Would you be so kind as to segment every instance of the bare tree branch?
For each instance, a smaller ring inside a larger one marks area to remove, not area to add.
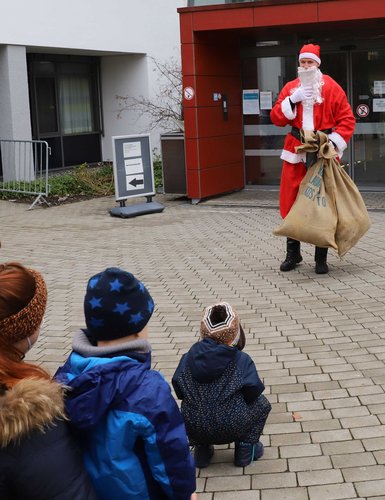
[[[135,97],[129,95],[123,96],[116,95],[119,105],[118,118],[120,118],[125,111],[133,111],[141,115],[146,115],[149,119],[148,127],[150,131],[160,127],[166,130],[170,130],[175,129],[175,121],[183,120],[182,78],[181,68],[179,63],[175,58],[171,58],[165,61],[158,61],[152,57],[150,58],[154,65],[153,71],[157,73],[157,91],[153,98],[147,98],[143,96]]]

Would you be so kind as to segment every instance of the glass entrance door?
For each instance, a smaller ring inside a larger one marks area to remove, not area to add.
[[[296,72],[295,56],[290,56],[258,57],[252,57],[243,59],[242,72],[243,90],[248,91],[253,89],[266,97],[265,102],[260,101],[259,107],[251,112],[244,111],[243,117],[244,129],[244,152],[246,185],[279,186],[282,163],[280,156],[286,135],[291,127],[277,127],[270,121],[270,112],[273,104],[277,99],[280,89],[289,81],[295,78]]]
[[[360,189],[385,190],[385,49],[362,50],[347,51],[322,52],[322,71],[337,81],[346,92],[355,117],[357,121],[354,134],[342,159],[343,166],[356,183]],[[284,138],[290,127],[280,128],[272,125],[269,116],[269,110],[261,110],[255,115],[244,115],[244,132],[245,154],[246,184],[279,186],[282,161],[279,158]],[[274,102],[284,83],[295,77],[296,67],[296,56],[286,56],[284,57],[259,57],[243,61],[243,88],[266,90],[271,92]]]
[[[343,89],[347,95],[349,103],[351,104],[351,67],[349,53],[345,52],[331,52],[322,51],[322,64],[321,69],[323,73],[328,75],[334,79]],[[353,175],[352,145],[353,141],[352,139],[344,153],[341,162],[347,173],[351,176]]]
[[[352,79],[352,108],[357,121],[352,145],[353,153],[353,178],[360,189],[369,189],[384,190],[385,186],[385,57],[385,50],[364,50],[351,53]]]

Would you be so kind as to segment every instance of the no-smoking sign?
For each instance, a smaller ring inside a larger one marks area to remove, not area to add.
[[[187,100],[192,100],[194,97],[195,93],[193,88],[191,87],[185,87],[183,93],[184,91],[184,98]]]
[[[356,113],[358,117],[364,118],[368,116],[370,111],[370,109],[368,105],[364,104],[359,104],[356,109]]]

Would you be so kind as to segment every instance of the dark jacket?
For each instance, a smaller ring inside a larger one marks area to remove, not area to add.
[[[238,439],[255,423],[256,414],[255,407],[257,400],[264,390],[264,386],[259,377],[254,363],[248,354],[240,351],[235,347],[229,347],[208,337],[192,346],[188,353],[184,354],[173,377],[172,381],[176,394],[182,401],[182,413],[190,440],[190,444],[206,443],[219,444],[229,443]]]
[[[64,412],[62,389],[57,383],[45,380],[23,379],[0,397],[0,500],[96,500],[97,498],[83,464],[82,457],[70,433],[67,422],[63,420]]]
[[[74,350],[63,367],[58,370],[56,377],[71,388],[66,401],[66,408],[71,420],[71,424],[82,435],[85,463],[99,496],[102,500],[139,499],[166,499],[188,500],[196,488],[195,469],[189,448],[184,424],[178,407],[172,395],[168,384],[160,373],[151,369],[151,355],[149,342],[138,339],[123,345],[108,347],[98,347],[91,345],[83,331],[75,335],[73,346]]]

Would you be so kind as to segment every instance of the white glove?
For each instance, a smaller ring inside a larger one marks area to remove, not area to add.
[[[314,95],[312,86],[299,86],[293,93],[290,97],[291,102],[294,104],[300,102],[304,100],[311,99]]]

